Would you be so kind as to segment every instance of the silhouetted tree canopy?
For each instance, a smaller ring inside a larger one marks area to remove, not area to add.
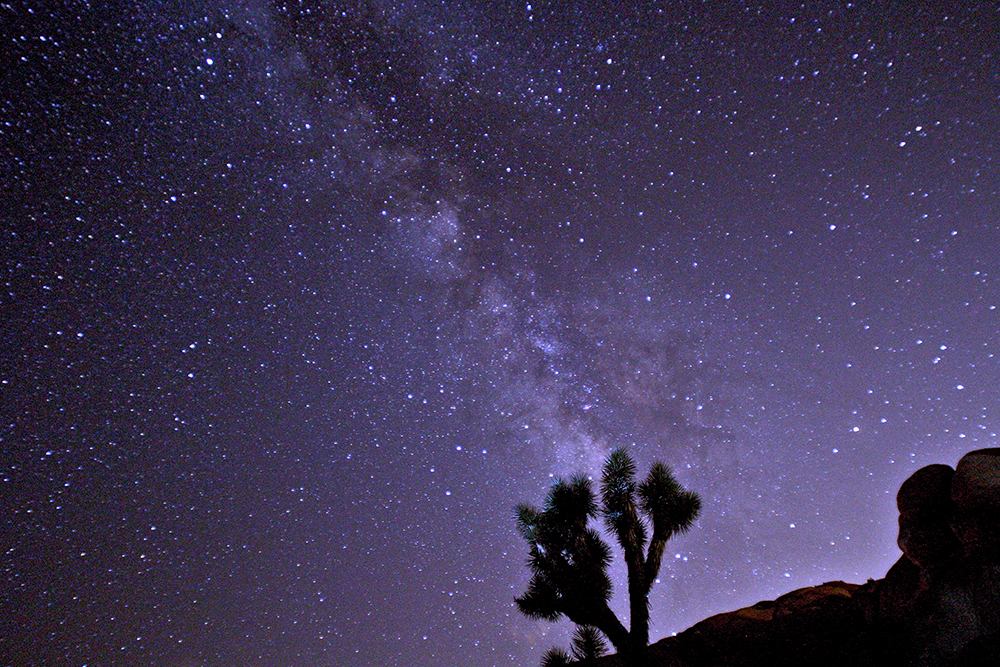
[[[529,617],[553,621],[564,615],[580,627],[574,640],[574,658],[581,659],[598,656],[605,649],[602,633],[624,658],[637,657],[648,644],[649,607],[647,598],[660,568],[665,545],[671,536],[689,530],[697,517],[702,503],[697,494],[683,489],[666,464],[654,463],[643,482],[636,483],[636,463],[623,447],[611,452],[602,469],[600,506],[587,476],[577,475],[568,480],[558,479],[551,487],[542,510],[523,503],[516,508],[518,530],[529,546],[528,566],[533,574],[526,592],[515,600],[519,609]],[[609,606],[613,587],[606,571],[613,557],[609,546],[588,523],[600,516],[622,549],[628,574],[631,628],[627,630]],[[569,659],[565,652],[555,648],[546,654],[543,664],[562,664],[551,660]]]

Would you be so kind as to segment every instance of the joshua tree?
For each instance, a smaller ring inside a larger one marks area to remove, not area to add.
[[[695,493],[684,490],[663,463],[654,463],[643,483],[637,484],[635,461],[621,448],[614,451],[605,462],[601,483],[601,502],[599,507],[589,479],[581,475],[553,483],[542,511],[524,503],[517,507],[518,529],[529,545],[529,566],[533,575],[526,592],[516,600],[519,609],[529,617],[552,620],[564,615],[579,626],[592,626],[600,630],[626,660],[637,659],[648,643],[648,596],[661,564],[664,547],[671,536],[689,530],[700,511],[700,499]],[[608,605],[612,590],[607,568],[611,561],[611,549],[587,523],[599,513],[623,550],[628,574],[631,628],[627,630]]]

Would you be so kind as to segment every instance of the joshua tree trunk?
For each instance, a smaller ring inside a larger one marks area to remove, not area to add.
[[[649,615],[648,596],[649,588],[644,580],[643,563],[639,562],[629,563],[628,572],[629,595],[630,605],[630,634],[631,646],[637,649],[644,648],[648,643],[648,633]]]
[[[631,635],[606,603],[602,608],[591,614],[579,614],[577,610],[566,610],[565,615],[574,623],[580,626],[590,625],[599,629],[607,638],[620,654],[628,653],[632,646]]]
[[[630,634],[635,646],[646,647],[649,641],[649,604],[648,597],[653,583],[661,565],[662,556],[669,534],[661,525],[654,525],[653,534],[648,546],[648,552],[643,563],[636,563],[636,568],[629,568],[630,620]]]
[[[596,626],[608,639],[613,644],[620,654],[631,654],[631,638],[629,633],[610,608],[606,608],[606,613],[603,614],[602,623]]]
[[[648,596],[643,590],[632,590],[634,587],[630,581],[630,639],[634,647],[644,647],[648,645],[648,633],[649,615]]]

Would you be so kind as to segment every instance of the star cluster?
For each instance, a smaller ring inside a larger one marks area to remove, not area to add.
[[[421,665],[533,665],[550,645],[566,645],[571,627],[522,618],[512,603],[529,579],[512,507],[541,500],[554,477],[598,470],[613,447],[628,445],[642,468],[662,459],[705,504],[695,529],[671,542],[651,603],[654,640],[706,617],[827,580],[879,578],[896,559],[894,492],[914,469],[997,443],[1000,207],[997,7],[990,3],[528,2],[209,2],[0,4],[6,57],[0,99],[5,330],[0,390],[3,586],[0,654],[15,665]]]

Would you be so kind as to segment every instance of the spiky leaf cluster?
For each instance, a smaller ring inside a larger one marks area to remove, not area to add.
[[[541,667],[567,667],[570,663],[570,656],[566,651],[560,648],[550,648],[544,655],[541,662]]]
[[[595,626],[578,626],[574,635],[572,643],[572,655],[575,660],[580,661],[599,657],[603,655],[607,652],[607,644],[601,632]]]
[[[601,492],[603,503],[602,514],[609,528],[613,532],[623,549],[627,553],[641,549],[646,540],[645,526],[639,521],[635,502],[636,492],[635,476],[636,472],[635,463],[625,450],[620,448],[613,451],[606,461],[603,472]]]
[[[588,520],[597,514],[596,500],[588,479],[581,475],[567,481],[559,480],[552,486],[542,511],[526,504],[518,506],[516,514],[519,531],[529,545],[528,562],[532,575],[527,592],[516,600],[519,609],[530,617],[553,620],[564,614],[575,621],[597,615],[611,597],[611,582],[605,571],[611,560],[611,550],[595,531],[587,527]]]
[[[646,479],[638,488],[642,511],[652,522],[654,526],[662,526],[669,534],[682,533],[690,529],[700,511],[700,498],[693,492],[685,491],[674,477],[669,467],[662,463],[658,462],[653,464]]]

